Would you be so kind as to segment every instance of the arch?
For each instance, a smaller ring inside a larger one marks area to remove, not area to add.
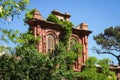
[[[79,43],[79,37],[77,36],[78,35],[72,34],[70,38],[71,39],[69,40],[74,39],[78,42],[76,43]]]
[[[70,41],[70,49],[76,44],[79,42],[74,38],[71,38]]]
[[[47,31],[46,38],[46,52],[48,53],[52,53],[55,48],[56,40],[56,34],[53,32],[49,31],[48,33]]]
[[[69,44],[70,50],[73,46],[74,45],[76,44],[79,43],[79,39],[77,35],[72,35],[69,40]]]
[[[79,39],[78,35],[72,34],[69,40],[69,49],[75,52],[76,55],[77,53],[77,59],[76,57],[74,64],[73,62],[73,67],[75,71],[79,71],[80,69],[80,65],[82,61],[81,60],[81,53],[80,49],[77,49],[80,47],[78,47],[80,43],[80,37]],[[77,43],[77,47],[76,45]]]

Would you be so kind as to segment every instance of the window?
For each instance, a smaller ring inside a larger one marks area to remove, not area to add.
[[[47,35],[47,51],[48,53],[52,53],[55,48],[55,39],[53,35],[52,34],[48,34],[50,35]]]
[[[77,43],[76,39],[72,38],[70,41],[70,49],[72,50],[75,46]]]
[[[74,70],[76,70],[78,69],[78,50],[77,46],[76,46],[78,42],[75,38],[71,38],[70,41],[70,50],[74,52],[75,53],[73,53],[75,57],[76,55],[75,59],[75,63],[74,61],[73,65]]]

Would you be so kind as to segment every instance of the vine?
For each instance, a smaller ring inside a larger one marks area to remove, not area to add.
[[[26,21],[33,18],[34,15],[33,15],[36,10],[37,9],[33,9],[29,11],[25,14],[24,22],[25,21]]]
[[[64,53],[66,54],[64,54],[67,67],[67,71],[68,70],[72,69],[72,65],[77,59],[78,55],[79,51],[78,53],[79,49],[81,49],[81,45],[79,46],[78,47],[79,44],[78,43],[73,45],[75,46],[71,49],[67,50],[69,46],[69,39],[72,34],[72,26],[73,26],[72,22],[66,21],[67,20],[63,21],[59,20],[55,15],[51,14],[50,14],[47,19],[47,21],[53,22],[57,24],[60,24],[62,27],[62,32],[59,39],[60,41],[59,40],[60,44],[60,45],[63,44],[61,45],[63,46],[59,46],[65,49]]]
[[[66,46],[68,46],[68,41],[72,33],[72,26],[73,26],[72,22],[66,21],[62,21],[58,19],[55,15],[51,14],[50,14],[47,19],[47,21],[50,21],[55,23],[58,24],[62,25],[62,31],[63,31],[60,37],[60,42],[64,44],[64,46],[68,47]]]

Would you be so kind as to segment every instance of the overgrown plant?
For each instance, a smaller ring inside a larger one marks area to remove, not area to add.
[[[26,21],[33,18],[34,14],[34,11],[35,13],[36,9],[31,9],[33,10],[29,10],[25,15],[25,19],[24,20]]]
[[[91,57],[86,63],[85,67],[82,71],[82,72],[79,73],[79,72],[75,74],[74,72],[71,73],[75,75],[73,76],[76,77],[74,76],[79,77],[84,80],[116,80],[116,76],[114,72],[110,71],[108,63],[109,63],[109,60],[108,59],[98,60],[94,57]],[[57,17],[52,14],[51,13],[47,19],[49,21],[55,22],[56,24],[60,24],[64,30],[63,29],[63,33],[60,39],[60,41],[64,46],[64,49],[66,49],[65,47],[69,47],[67,46],[68,44],[68,40],[70,37],[72,33],[72,27],[71,22],[63,21],[59,20]],[[71,67],[72,62],[76,59],[74,59],[77,55],[71,55],[76,53],[77,54],[78,54],[78,51],[81,51],[77,49],[81,49],[81,46],[76,44],[75,44],[73,49],[70,51],[68,50],[67,52],[66,50],[64,51],[64,55],[67,55],[63,57],[65,57],[65,64],[67,64],[66,67],[68,68],[65,68],[71,71],[72,68]],[[97,65],[95,64],[100,65],[100,67],[102,70],[98,71],[100,70],[97,68],[100,68],[96,66]]]
[[[58,19],[55,15],[51,14],[50,14],[47,19],[47,21],[50,21],[55,23],[61,25],[61,26],[63,30],[61,31],[63,31],[60,37],[60,42],[64,44],[64,46],[68,47],[68,42],[70,37],[72,33],[72,28],[73,24],[71,22],[67,21],[62,21]]]
[[[116,80],[117,79],[115,73],[108,68],[110,68],[108,64],[110,60],[109,59],[105,59],[99,60],[98,59],[94,57],[90,57],[86,62],[85,68],[84,68],[80,74],[81,75],[81,79],[84,80]]]
[[[71,36],[72,30],[72,25],[70,22],[64,21],[59,21],[56,17],[55,21],[59,23],[61,25],[63,25],[63,34],[65,34],[61,38],[59,46],[55,47],[55,51],[54,49],[53,53],[47,54],[46,55],[39,53],[35,46],[37,45],[40,38],[38,37],[35,38],[33,34],[29,32],[22,34],[20,34],[19,37],[17,37],[13,36],[19,32],[15,32],[3,30],[3,34],[4,33],[9,36],[9,33],[13,35],[10,35],[10,39],[18,43],[18,45],[12,52],[10,49],[9,53],[10,52],[8,55],[6,51],[3,56],[0,57],[0,79],[3,80],[60,80],[65,79],[72,80],[76,80],[76,77],[81,76],[84,80],[89,79],[94,80],[104,80],[104,77],[106,77],[106,75],[103,74],[108,73],[108,69],[105,65],[105,68],[104,73],[103,73],[99,76],[103,78],[97,79],[92,79],[95,77],[93,76],[91,76],[92,70],[95,72],[96,68],[94,65],[90,60],[88,64],[87,62],[87,71],[85,69],[85,72],[83,70],[83,74],[85,73],[88,72],[89,76],[88,74],[89,77],[86,77],[86,75],[82,75],[82,72],[81,74],[78,72],[74,72],[74,71],[71,67],[71,65],[75,59],[77,55],[73,54],[75,53],[77,54],[79,50],[77,49],[81,49],[81,46],[75,45],[71,50],[67,50],[69,37]],[[98,63],[102,66],[103,63]],[[31,11],[28,15],[32,13],[34,13]],[[88,66],[91,66],[90,68],[91,69],[88,69],[89,67]],[[111,73],[110,75],[112,76],[113,74]],[[93,64],[92,67],[91,64],[91,63]],[[113,80],[114,80],[113,76],[112,79]],[[31,18],[31,15],[30,17],[27,18]],[[107,72],[105,71],[106,69],[107,71]],[[54,15],[53,17],[55,17]],[[104,69],[104,66],[103,67]]]
[[[0,21],[3,20],[10,22],[12,20],[13,20],[15,15],[17,15],[18,19],[21,14],[21,12],[27,10],[27,7],[29,3],[29,0],[0,0]],[[1,37],[0,36],[0,41],[3,40],[1,41],[9,42],[10,41],[16,43],[16,40],[17,36],[16,38],[18,31],[19,30],[14,30],[10,29],[10,30],[2,28],[2,26],[0,27],[0,31],[2,34],[0,35]]]
[[[4,19],[8,21],[10,21],[12,19],[13,21],[14,15],[20,15],[20,12],[25,11],[23,10],[27,10],[26,9],[27,4],[28,6],[29,0],[16,0],[18,1],[14,0],[0,0],[0,19]]]
[[[1,75],[0,79],[4,79],[11,80],[11,79],[16,80],[24,80],[22,79],[31,80],[60,80],[64,78],[66,79],[73,80],[73,79],[75,80],[76,74],[72,69],[68,70],[67,67],[68,65],[66,60],[65,62],[66,56],[65,57],[66,50],[62,44],[57,47],[53,53],[44,55],[43,53],[39,53],[35,47],[35,46],[39,40],[39,37],[38,39],[34,37],[31,33],[27,32],[29,33],[21,34],[20,37],[21,41],[17,47],[15,48],[14,52],[11,52],[11,54],[4,54],[4,55],[0,57],[0,75]]]
[[[77,57],[78,53],[79,52],[75,52],[74,50],[71,49],[71,50],[66,49],[69,47],[69,39],[72,33],[72,28],[73,24],[71,22],[67,21],[62,21],[58,19],[55,15],[51,14],[50,14],[47,19],[47,21],[50,21],[55,23],[61,25],[62,29],[62,33],[61,33],[59,41],[60,41],[60,45],[61,44],[64,46],[65,50],[65,54],[64,55],[66,56],[65,61],[66,59],[66,64],[70,67],[68,69],[72,68],[69,66],[72,66],[72,64],[76,59],[78,56]],[[74,46],[74,48],[76,44],[77,45],[76,43]],[[80,46],[79,48],[81,48]],[[78,47],[77,48],[78,50]]]

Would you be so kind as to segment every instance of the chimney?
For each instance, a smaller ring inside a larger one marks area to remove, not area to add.
[[[56,16],[59,20],[66,21],[64,20],[70,21],[70,19],[71,15],[67,13],[64,14],[59,12],[60,11],[55,10],[54,9],[51,13]]]
[[[35,10],[33,16],[34,14],[33,18],[40,19],[40,20],[44,20],[42,16],[38,10]]]
[[[88,30],[88,25],[86,23],[82,23],[76,28],[79,29]]]

